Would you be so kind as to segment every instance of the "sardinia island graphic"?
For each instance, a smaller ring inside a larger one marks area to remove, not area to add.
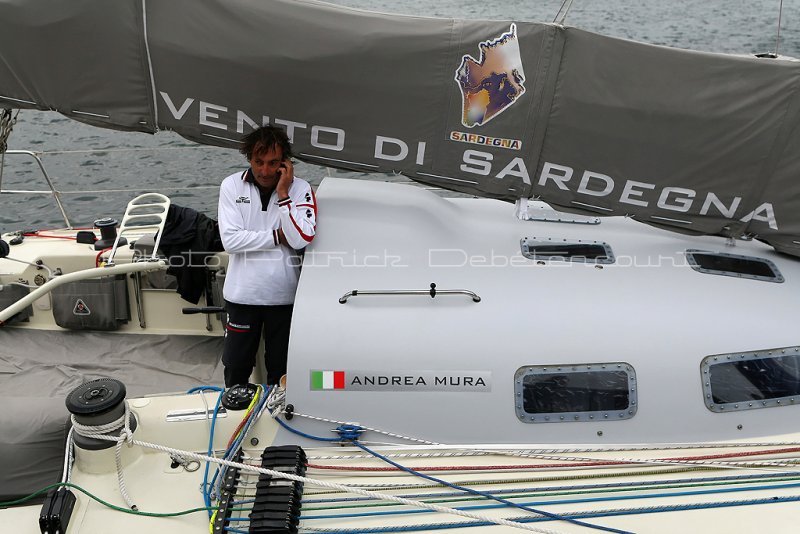
[[[525,79],[517,36],[516,25],[512,23],[509,30],[495,39],[485,41],[479,44],[480,56],[479,61],[468,55],[464,55],[460,66],[456,71],[455,81],[459,84],[463,103],[462,124],[469,128],[485,124],[512,105],[525,91],[524,83]]]

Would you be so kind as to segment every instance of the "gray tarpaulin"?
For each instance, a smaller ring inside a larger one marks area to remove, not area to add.
[[[66,396],[75,388],[87,381],[103,377],[115,378],[124,383],[129,397],[153,393],[182,392],[199,385],[223,385],[221,358],[223,337],[142,335],[74,332],[54,332],[25,329],[0,328],[0,456],[0,500],[31,493],[59,480],[63,465],[66,435],[69,429],[68,414],[65,405]]]
[[[167,128],[200,143],[233,146],[242,133],[265,121],[286,126],[300,160],[363,172],[400,172],[416,180],[454,190],[507,200],[538,197],[560,208],[608,215],[624,213],[644,222],[682,232],[738,236],[750,233],[788,253],[800,255],[800,134],[798,130],[800,62],[709,54],[640,44],[549,24],[422,18],[372,13],[303,0],[0,0],[0,105],[56,110],[72,118],[110,128],[151,132]]]

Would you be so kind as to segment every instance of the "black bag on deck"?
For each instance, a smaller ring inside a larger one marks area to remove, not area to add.
[[[68,283],[56,288],[52,291],[53,313],[56,324],[64,328],[82,330],[117,330],[120,324],[127,322],[130,318],[129,300],[125,274],[94,279],[77,281]]]

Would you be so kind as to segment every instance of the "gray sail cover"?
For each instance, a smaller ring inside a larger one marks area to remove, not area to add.
[[[800,95],[800,62],[700,53],[636,43],[549,24],[423,18],[372,13],[306,0],[0,0],[0,105],[55,110],[71,118],[103,127],[150,132],[168,129],[196,142],[233,147],[242,134],[265,122],[286,126],[300,160],[355,171],[401,173],[420,182],[498,199],[540,198],[562,209],[606,215],[627,214],[643,222],[681,232],[737,236],[751,234],[790,254],[800,255]]]

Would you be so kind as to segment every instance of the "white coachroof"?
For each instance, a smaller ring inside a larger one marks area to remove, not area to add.
[[[786,421],[798,406],[714,414],[705,404],[701,362],[706,356],[793,347],[799,344],[792,314],[800,291],[800,264],[763,244],[710,237],[690,237],[644,227],[619,216],[594,224],[518,220],[511,204],[485,199],[444,199],[424,190],[394,184],[327,179],[319,189],[320,232],[305,258],[293,322],[288,379],[288,400],[302,413],[339,420],[350,420],[447,443],[508,443],[665,442],[734,439],[786,432]],[[632,365],[638,385],[636,414],[621,421],[617,413],[604,420],[540,424],[520,421],[515,411],[515,372],[527,366],[620,363]],[[772,260],[785,279],[780,283],[701,273],[689,266],[685,251],[693,249]],[[520,240],[525,237],[608,243],[616,260],[607,264],[534,261],[521,255]],[[349,376],[389,376],[389,384],[381,391],[315,391],[308,388],[313,370],[344,370]],[[488,372],[488,387],[459,392],[406,387],[424,371],[470,376]],[[352,290],[426,290],[434,282],[439,290],[464,289],[481,297],[477,303],[468,295],[355,295],[342,304],[338,300]],[[541,206],[533,206],[530,214],[547,213]]]

